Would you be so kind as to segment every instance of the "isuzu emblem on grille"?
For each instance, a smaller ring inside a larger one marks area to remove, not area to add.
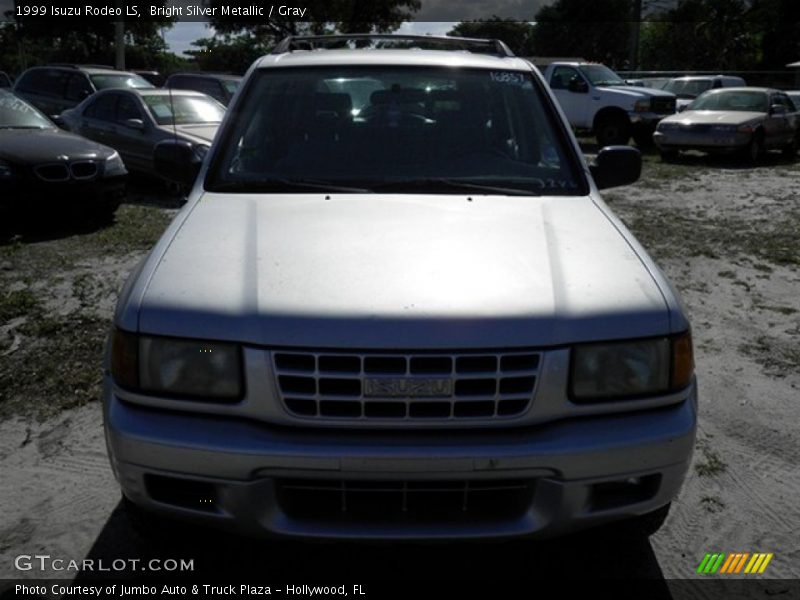
[[[364,395],[368,397],[447,397],[452,395],[452,380],[447,378],[366,378],[364,382]]]

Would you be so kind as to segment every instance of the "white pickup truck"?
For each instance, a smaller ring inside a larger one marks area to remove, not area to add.
[[[546,67],[543,74],[558,100],[570,124],[578,130],[592,130],[600,146],[626,144],[632,136],[639,146],[651,144],[651,136],[659,120],[676,112],[676,95],[665,91],[629,85],[612,70],[602,64],[574,62],[553,62]]]

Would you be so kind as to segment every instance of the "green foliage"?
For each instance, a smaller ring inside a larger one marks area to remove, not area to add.
[[[454,27],[448,34],[454,36],[499,39],[507,44],[514,53],[519,56],[530,56],[534,54],[533,39],[535,26],[526,22],[519,22],[494,16],[489,19],[471,22],[463,22]]]
[[[536,56],[580,57],[592,61],[601,62],[615,68],[624,68],[629,55],[631,28],[632,0],[593,0],[589,2],[582,0],[558,0],[553,4],[540,9],[535,18],[536,24],[533,39],[533,49]]]
[[[269,47],[287,35],[318,34],[331,33],[335,31],[350,33],[390,32],[398,28],[403,21],[409,20],[421,5],[420,0],[308,0],[302,4],[307,10],[302,21],[277,16],[257,22],[246,22],[238,21],[234,18],[215,17],[210,22],[219,33],[232,35],[249,34],[251,40],[263,47]],[[210,6],[223,6],[238,7],[261,6],[267,15],[273,3],[263,0],[211,0]]]
[[[662,70],[744,70],[756,67],[758,52],[758,37],[755,32],[767,24],[748,18],[748,5],[742,0],[682,0],[677,7],[662,14],[659,21],[644,23],[641,32],[640,56],[642,65],[649,69]]]

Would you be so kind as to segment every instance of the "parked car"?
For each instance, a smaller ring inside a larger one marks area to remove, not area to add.
[[[228,105],[243,79],[239,76],[224,74],[202,73],[178,73],[172,75],[167,79],[165,87],[169,88],[191,90],[201,92],[210,96],[226,106]]]
[[[14,86],[14,90],[17,95],[24,98],[47,115],[53,117],[77,105],[96,91],[111,88],[146,89],[154,86],[134,73],[115,70],[109,67],[77,65],[52,66],[34,67],[27,70],[19,77]]]
[[[61,120],[68,130],[113,147],[119,152],[127,168],[132,171],[154,175],[153,155],[156,144],[165,139],[182,140],[193,147],[193,160],[199,164],[207,151],[224,115],[225,109],[221,104],[204,94],[183,90],[149,89],[138,90],[110,89],[96,93],[75,108],[62,113]]]
[[[163,87],[167,78],[158,71],[150,70],[133,70],[132,72],[138,75],[146,80],[156,87]]]
[[[673,78],[663,87],[664,90],[673,93],[677,96],[677,109],[679,112],[683,110],[698,96],[704,92],[713,89],[717,89],[725,87],[743,87],[747,85],[743,78],[736,76],[716,75],[714,76],[688,76]]]
[[[13,88],[13,80],[6,72],[0,71],[0,88]]]
[[[497,41],[423,36],[342,36],[286,39],[253,66],[198,174],[185,168],[192,149],[168,140],[156,148],[156,166],[166,176],[196,181],[188,203],[123,289],[116,312],[104,377],[104,419],[110,458],[133,521],[144,526],[155,516],[177,517],[253,535],[317,538],[452,539],[555,535],[625,519],[647,533],[660,527],[691,463],[698,405],[688,322],[674,290],[642,247],[602,200],[597,189],[636,181],[642,158],[634,147],[604,148],[590,171],[552,93],[535,68]],[[381,87],[361,96],[366,81]],[[359,47],[332,49],[351,39]]]
[[[0,89],[0,208],[4,211],[39,211],[71,213],[87,209],[105,216],[112,215],[125,194],[126,170],[118,154],[113,149],[59,129],[43,114],[30,104],[7,90]]]
[[[663,117],[675,113],[675,97],[672,93],[656,89],[629,85],[613,71],[604,65],[593,63],[565,62],[556,61],[549,64],[544,72],[544,77],[551,87],[571,125],[577,129],[592,132],[600,146],[626,144],[632,136],[638,145],[647,147],[651,142],[651,137],[656,124]]]
[[[800,111],[800,90],[796,91],[791,89],[790,91],[786,91],[786,93],[792,101],[793,105],[796,110]]]
[[[788,156],[795,156],[798,145],[799,116],[794,105],[786,93],[775,89],[750,87],[714,89],[704,93],[694,101],[681,113],[665,119],[659,123],[654,139],[664,159],[673,159],[680,150],[698,150],[714,153],[741,153],[754,163],[765,150],[780,149]]]

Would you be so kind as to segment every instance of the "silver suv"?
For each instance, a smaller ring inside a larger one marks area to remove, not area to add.
[[[149,515],[183,518],[246,534],[310,538],[451,539],[554,535],[624,519],[649,533],[659,527],[688,470],[695,435],[697,403],[689,325],[675,292],[648,255],[602,201],[597,189],[633,182],[641,169],[640,153],[631,147],[608,147],[588,166],[552,94],[536,70],[498,41],[357,35],[288,39],[252,66],[198,175],[191,167],[191,147],[164,141],[156,151],[156,168],[176,179],[197,179],[186,205],[122,290],[109,347],[104,396],[105,425],[110,457],[128,507],[141,523]]]

